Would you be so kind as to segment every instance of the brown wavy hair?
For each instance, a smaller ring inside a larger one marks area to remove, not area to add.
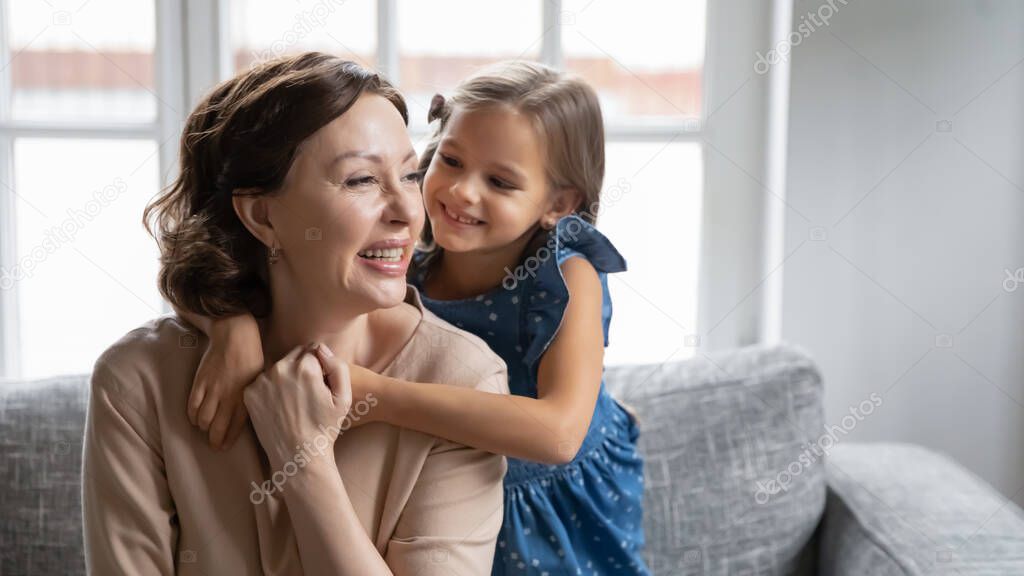
[[[301,144],[318,130],[346,112],[363,93],[375,93],[390,101],[408,124],[407,105],[397,90],[385,79],[355,63],[316,51],[264,62],[216,86],[192,111],[182,133],[179,156],[180,171],[175,181],[148,204],[143,215],[144,225],[160,246],[159,288],[164,297],[179,308],[215,318],[248,312],[261,317],[270,311],[266,247],[245,228],[232,206],[233,194],[266,195],[278,193]]]

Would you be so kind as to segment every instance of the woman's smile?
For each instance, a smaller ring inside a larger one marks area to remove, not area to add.
[[[371,270],[389,276],[404,276],[411,260],[413,243],[410,238],[394,238],[376,242],[359,251],[357,255],[358,261]]]

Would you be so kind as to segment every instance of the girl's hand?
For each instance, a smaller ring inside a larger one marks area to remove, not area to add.
[[[214,449],[225,450],[233,445],[244,429],[247,419],[247,413],[242,398],[243,389],[254,381],[263,369],[264,362],[258,325],[251,315],[243,315],[209,322],[206,331],[210,339],[210,346],[204,354],[196,373],[187,406],[189,422],[208,433],[209,443]]]
[[[325,369],[308,346],[298,347],[257,377],[243,392],[243,398],[260,442],[275,470],[281,470],[286,463],[294,460],[302,449],[309,455],[334,456],[333,446],[352,403],[352,397],[348,365],[335,357],[325,344],[319,344],[320,352],[324,359]]]

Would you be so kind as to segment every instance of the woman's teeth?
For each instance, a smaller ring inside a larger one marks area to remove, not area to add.
[[[403,248],[387,248],[385,249],[378,249],[364,250],[357,253],[358,256],[365,258],[376,259],[387,262],[397,262],[401,261],[403,253]]]
[[[470,218],[460,216],[454,213],[446,206],[445,210],[448,216],[457,221],[461,223],[468,224],[478,224],[482,222],[482,221]]]

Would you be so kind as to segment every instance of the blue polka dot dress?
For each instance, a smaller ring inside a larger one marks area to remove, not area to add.
[[[626,411],[608,394],[603,381],[587,435],[573,461],[563,465],[550,465],[510,458],[504,484],[505,501],[504,522],[498,539],[492,574],[605,575],[650,574],[641,556],[644,540],[642,524],[643,462],[637,451],[638,427]],[[526,258],[518,269],[504,279],[502,286],[488,293],[461,300],[432,300],[422,292],[432,254],[416,253],[410,281],[420,290],[423,304],[439,317],[484,339],[507,363],[510,389],[512,394],[537,397],[537,371],[541,357],[551,344],[560,325],[569,296],[560,265],[572,256],[585,257],[598,272],[604,295],[602,308],[604,341],[606,347],[612,310],[606,274],[626,270],[625,261],[607,238],[580,217],[573,215],[561,219],[549,234],[545,245]]]

